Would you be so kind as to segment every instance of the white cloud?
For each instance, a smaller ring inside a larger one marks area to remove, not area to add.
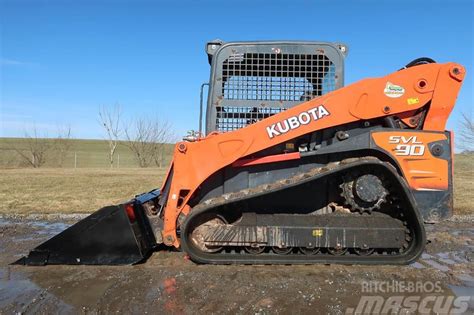
[[[12,59],[4,58],[0,58],[0,66],[28,66],[37,65],[34,63],[28,62]]]

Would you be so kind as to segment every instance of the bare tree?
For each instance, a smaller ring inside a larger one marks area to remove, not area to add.
[[[49,150],[51,146],[51,142],[45,137],[42,138],[38,136],[38,132],[35,126],[31,134],[25,131],[25,144],[24,148],[14,147],[14,149],[24,162],[33,167],[38,168],[42,166],[46,161],[46,154]]]
[[[64,128],[58,128],[58,137],[55,139],[54,144],[54,148],[57,153],[58,157],[58,163],[59,167],[62,167],[66,158],[68,153],[70,152],[73,145],[71,132],[71,128],[72,127],[68,126]]]
[[[109,158],[110,168],[113,168],[115,154],[121,133],[120,123],[121,117],[121,109],[119,105],[116,105],[111,108],[105,107],[107,106],[102,106],[99,111],[99,118],[100,123],[106,132],[107,139],[109,148]]]
[[[467,113],[462,113],[462,116],[460,122],[458,136],[459,134],[459,138],[458,144],[459,142],[459,147],[465,150],[470,152],[474,151],[474,122],[471,116],[466,114]]]
[[[157,119],[146,119],[142,118],[136,120],[131,124],[132,130],[125,128],[125,133],[127,142],[127,145],[133,153],[140,167],[148,167],[154,163],[161,168],[165,146],[166,143],[172,140],[173,134],[170,124],[165,121],[163,122]]]
[[[155,148],[153,156],[153,160],[156,166],[160,168],[163,168],[164,157],[167,146],[167,144],[176,142],[176,137],[172,126],[169,122],[165,121],[166,122],[161,123],[161,127],[157,128],[156,133],[154,144],[155,142]]]

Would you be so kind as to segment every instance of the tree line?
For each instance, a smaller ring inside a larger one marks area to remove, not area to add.
[[[24,146],[20,147],[13,144],[13,148],[20,158],[20,160],[29,166],[36,168],[43,166],[47,162],[49,152],[54,151],[57,159],[58,166],[62,167],[67,155],[73,146],[70,127],[58,130],[57,137],[52,140],[40,137],[39,132],[35,126],[31,132],[25,132],[24,139]]]
[[[126,145],[130,150],[139,167],[162,167],[166,144],[175,142],[176,138],[172,126],[169,122],[150,117],[133,119],[127,122],[123,121],[122,111],[119,105],[113,106],[104,106],[100,107],[98,115],[98,121],[104,132],[106,143],[108,149],[106,158],[111,169],[117,164],[117,147],[120,142]],[[74,149],[74,140],[70,125],[69,127],[59,129],[55,138],[41,137],[37,128],[35,127],[29,132],[25,132],[23,146],[13,145],[13,149],[23,163],[31,167],[36,168],[42,167],[48,159],[54,158],[60,168],[63,166],[66,158]]]
[[[138,118],[126,123],[123,120],[121,107],[116,105],[111,107],[103,106],[99,109],[98,121],[104,132],[108,149],[107,160],[112,169],[116,164],[116,153],[118,144],[123,143],[130,149],[139,167],[148,167],[153,166],[162,167],[165,145],[177,141],[171,123],[155,118]],[[24,163],[35,168],[43,166],[48,158],[47,154],[53,150],[58,166],[62,167],[67,156],[73,149],[73,138],[70,126],[59,130],[55,139],[49,139],[39,136],[38,130],[34,127],[31,132],[25,132],[24,141],[25,145],[21,147],[14,146],[13,148]],[[462,113],[458,126],[456,146],[464,153],[474,153],[474,121],[472,116]]]
[[[117,146],[120,140],[124,137],[126,146],[131,150],[139,166],[144,167],[155,166],[162,167],[165,144],[175,142],[176,138],[171,123],[155,118],[137,118],[127,124],[122,124],[122,114],[120,106],[108,107],[100,107],[99,115],[100,123],[105,131],[109,150],[108,158],[109,158],[110,167],[114,166]]]

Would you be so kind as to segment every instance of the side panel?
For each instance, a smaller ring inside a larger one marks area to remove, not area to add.
[[[286,178],[313,168],[322,166],[331,161],[350,157],[374,155],[391,163],[397,167],[409,184],[411,191],[425,222],[435,222],[448,218],[452,215],[453,207],[452,164],[450,132],[425,132],[420,130],[404,131],[382,128],[372,129],[368,128],[361,134],[355,135],[356,130],[348,131],[351,136],[348,140],[340,142],[332,142],[315,151],[301,154],[301,158],[297,160],[242,167],[228,167],[207,179],[201,187],[200,194],[196,196],[199,202],[210,198]],[[425,147],[421,156],[404,155],[397,155],[397,145],[390,142],[390,138],[408,142],[414,141],[416,145],[421,145]],[[323,204],[327,199],[327,193],[322,186],[318,189],[318,197]],[[437,156],[431,152],[436,151]]]
[[[426,222],[435,222],[450,217],[453,211],[452,159],[450,138],[450,132],[402,131],[383,131],[371,133],[375,145],[390,155],[398,164],[415,198],[418,207],[423,217]]]

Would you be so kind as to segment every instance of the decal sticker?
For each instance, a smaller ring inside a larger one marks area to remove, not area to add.
[[[402,87],[394,84],[390,82],[387,82],[384,90],[384,94],[388,97],[392,98],[396,98],[400,97],[405,94],[405,89]]]
[[[271,125],[265,128],[270,139],[275,137],[286,133],[303,125],[306,125],[313,121],[323,118],[330,115],[329,111],[322,105],[320,105],[313,108],[303,112],[295,116],[290,117],[280,122]]]
[[[418,104],[419,103],[419,99],[417,98],[408,98],[407,100],[407,104],[410,105]]]
[[[423,156],[425,151],[425,147],[422,142],[418,141],[417,136],[412,136],[408,137],[402,136],[389,136],[389,144],[397,144],[394,150],[396,155],[401,156]]]
[[[312,235],[315,237],[321,237],[323,234],[323,230],[321,229],[316,229],[312,231]]]

